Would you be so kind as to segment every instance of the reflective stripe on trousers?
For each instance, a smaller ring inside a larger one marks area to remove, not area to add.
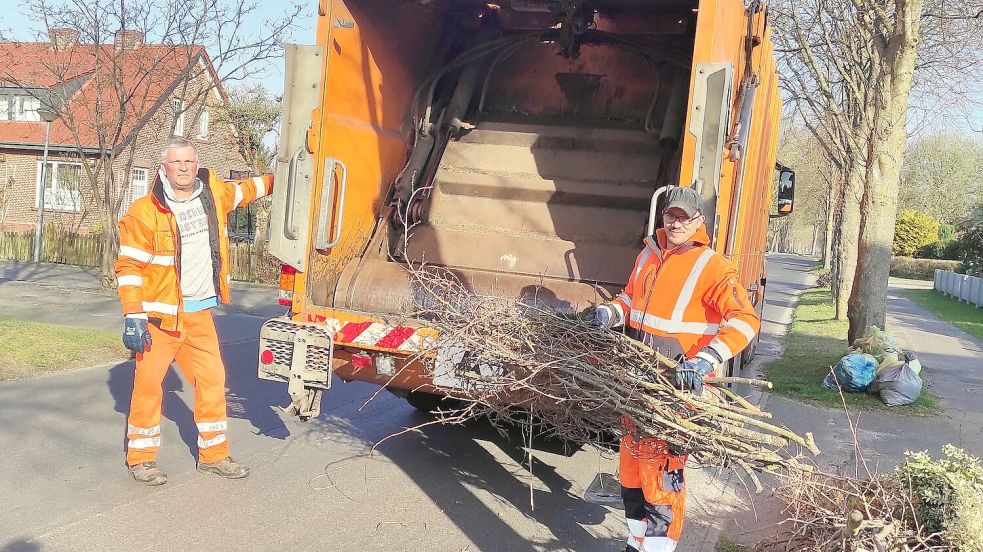
[[[229,456],[229,446],[226,434],[227,422],[225,391],[225,371],[219,350],[218,340],[210,310],[181,314],[184,332],[164,332],[153,324],[148,325],[153,345],[147,353],[137,355],[134,385],[128,418],[129,426],[139,430],[129,433],[129,441],[136,445],[127,448],[127,465],[132,465],[155,460],[160,443],[159,428],[163,395],[162,383],[172,361],[176,362],[185,379],[195,389],[194,416],[199,432],[199,462],[212,463]],[[155,429],[159,435],[146,435],[138,428]]]

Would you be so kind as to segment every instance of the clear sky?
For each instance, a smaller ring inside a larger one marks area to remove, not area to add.
[[[946,106],[931,106],[929,113],[919,113],[917,109],[910,114],[909,131],[920,133],[931,133],[943,131],[954,131],[979,136],[983,129],[983,99],[977,91],[979,103],[957,113],[952,111]],[[43,24],[33,20],[26,12],[28,8],[14,0],[0,0],[0,11],[3,15],[0,21],[0,30],[5,38],[28,41],[34,40],[44,28]],[[305,7],[297,19],[288,42],[312,45],[315,35],[317,1],[312,0],[293,0]],[[264,20],[275,18],[283,14],[289,3],[283,0],[257,0],[258,7],[245,22],[245,27],[253,26],[259,28]],[[278,95],[283,91],[283,63],[282,58],[266,70],[267,74],[259,81],[272,93]],[[248,4],[253,0],[244,0]],[[949,116],[938,116],[942,113]]]
[[[0,0],[0,11],[3,15],[0,19],[0,29],[4,38],[15,40],[30,41],[36,40],[38,36],[45,28],[43,23],[36,20],[27,12],[28,8],[15,0]],[[305,8],[297,19],[287,42],[303,44],[313,44],[315,36],[317,2],[312,0],[298,0]],[[257,9],[243,22],[245,27],[260,27],[264,20],[276,18],[283,15],[290,3],[282,0],[259,0]],[[279,95],[283,89],[283,63],[282,58],[266,71],[267,75],[258,80],[272,93]],[[246,0],[246,4],[252,3]]]

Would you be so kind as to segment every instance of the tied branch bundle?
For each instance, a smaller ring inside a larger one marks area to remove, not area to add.
[[[595,443],[622,430],[622,418],[631,419],[632,433],[639,437],[657,437],[668,442],[672,450],[688,454],[701,465],[738,466],[751,475],[756,486],[761,489],[754,472],[782,468],[808,469],[789,445],[797,445],[815,454],[819,453],[811,434],[800,436],[769,421],[771,416],[725,386],[736,381],[769,387],[768,382],[730,378],[708,378],[702,396],[673,387],[673,361],[620,332],[591,328],[576,316],[561,313],[533,299],[523,301],[473,293],[452,274],[431,268],[412,270],[420,310],[416,315],[440,333],[426,354],[436,357],[434,378],[454,377],[457,388],[442,390],[467,403],[467,413],[491,414],[490,419],[508,419],[515,410],[504,408],[508,402],[534,412],[541,428],[566,441]]]

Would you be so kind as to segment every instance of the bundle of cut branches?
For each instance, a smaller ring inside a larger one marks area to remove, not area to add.
[[[786,428],[769,422],[769,415],[726,386],[739,378],[709,378],[701,396],[675,389],[671,370],[676,363],[621,332],[591,328],[578,317],[562,313],[535,300],[521,301],[474,293],[451,273],[430,268],[413,270],[420,313],[416,313],[441,335],[424,354],[436,357],[435,381],[449,386],[443,390],[466,402],[469,415],[493,413],[496,419],[514,411],[503,407],[509,403],[534,411],[538,420],[556,436],[574,442],[596,442],[603,436],[621,431],[623,418],[631,421],[633,435],[664,439],[674,451],[689,453],[690,459],[705,465],[741,467],[750,474],[756,486],[761,489],[754,472],[785,467],[804,468],[798,447],[819,454],[811,433],[801,437]],[[771,385],[763,381],[741,380],[754,385]],[[460,411],[447,417],[460,422]]]

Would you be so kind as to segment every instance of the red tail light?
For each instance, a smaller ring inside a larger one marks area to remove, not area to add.
[[[292,305],[293,292],[297,270],[293,266],[282,264],[280,273],[279,284],[278,301],[280,305],[288,306]]]

